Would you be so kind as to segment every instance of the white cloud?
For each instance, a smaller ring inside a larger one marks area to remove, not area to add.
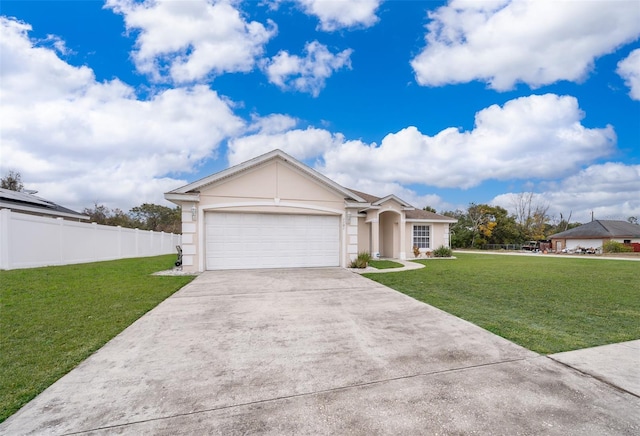
[[[321,155],[327,148],[337,144],[342,144],[344,140],[342,136],[338,134],[334,135],[326,130],[314,128],[288,130],[283,132],[260,133],[230,140],[228,144],[228,159],[230,165],[235,165],[278,148],[300,160],[304,160]]]
[[[334,72],[342,68],[351,68],[350,58],[352,50],[348,49],[336,54],[332,54],[325,45],[321,44],[316,40],[305,45],[306,57],[291,55],[285,51],[281,51],[268,61],[264,63],[263,67],[268,77],[269,81],[282,89],[292,89],[318,96],[320,91],[324,88],[326,79],[330,77]]]
[[[251,124],[247,129],[248,132],[258,132],[262,134],[272,134],[281,133],[294,128],[298,125],[298,120],[288,115],[282,114],[273,114],[263,117],[253,115]]]
[[[354,28],[369,27],[377,23],[378,19],[376,12],[382,1],[383,0],[295,0],[308,15],[314,15],[320,20],[319,29],[326,31],[333,31],[344,28]]]
[[[386,136],[380,146],[354,141],[338,144],[324,153],[323,173],[335,178],[353,172],[362,175],[369,174],[379,182],[415,183],[450,188],[471,188],[486,180],[535,179],[553,179],[568,175],[582,165],[610,154],[615,145],[616,137],[612,126],[589,129],[579,122],[584,116],[574,97],[547,95],[524,97],[509,101],[502,107],[495,105],[476,113],[474,130],[462,132],[455,128],[448,128],[433,136],[425,135],[412,126]]]
[[[602,1],[588,1],[504,0],[482,1],[455,0],[429,14],[430,22],[427,26],[426,47],[411,63],[419,84],[434,86],[478,80],[487,82],[491,88],[502,91],[510,89],[520,81],[535,88],[561,80],[581,81],[589,74],[596,58],[614,51],[623,44],[633,41],[640,35],[640,9],[636,0]]]
[[[628,57],[618,63],[617,73],[624,79],[626,84],[630,89],[630,97],[634,100],[640,100],[640,49],[633,50]]]
[[[556,183],[542,184],[542,191],[536,194],[536,199],[550,205],[549,214],[559,219],[561,213],[566,220],[571,213],[571,222],[589,222],[593,211],[595,219],[625,219],[631,216],[640,217],[640,165],[627,165],[615,162],[609,162],[604,164],[592,165]],[[511,211],[510,194],[504,194],[494,198],[493,202]]]
[[[164,0],[153,0],[140,3],[133,0],[107,0],[107,7],[124,16],[127,29],[139,32],[136,43],[137,49],[132,53],[137,69],[157,80],[161,80],[168,74],[175,83],[187,83],[228,72],[246,72],[252,70],[256,63],[256,59],[262,56],[265,44],[276,34],[276,25],[269,20],[267,27],[255,21],[247,22],[231,0],[194,0],[186,1]]]
[[[138,99],[131,87],[117,80],[102,83],[96,82],[93,71],[86,67],[75,67],[58,58],[53,50],[36,46],[28,37],[29,25],[2,18],[0,22],[0,51],[2,55],[0,66],[0,132],[2,139],[2,159],[0,170],[15,169],[21,173],[26,187],[39,190],[42,196],[70,207],[83,208],[96,201],[125,208],[147,201],[162,202],[162,193],[181,185],[185,181],[172,179],[169,174],[190,170],[215,152],[221,141],[240,132],[244,127],[244,122],[233,114],[227,102],[205,86],[198,86],[161,91],[145,100]]]

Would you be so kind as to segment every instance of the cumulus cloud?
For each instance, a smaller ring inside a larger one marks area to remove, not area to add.
[[[305,44],[306,57],[291,55],[285,51],[281,51],[268,61],[264,62],[263,67],[268,77],[269,81],[282,89],[292,89],[297,91],[309,93],[316,97],[325,85],[325,81],[336,71],[342,68],[351,68],[350,57],[353,50],[347,49],[336,54],[331,53],[326,46],[316,41]]]
[[[516,83],[523,82],[534,88],[562,80],[583,81],[591,70],[595,59],[612,52],[622,45],[636,39],[640,34],[640,10],[636,0],[622,0],[613,2],[597,1],[579,2],[575,1],[499,0],[477,2],[462,0],[456,0],[429,13],[425,48],[411,63],[416,75],[416,79],[421,85],[434,86],[478,80],[487,82],[490,88],[502,91],[513,88]]]
[[[336,0],[332,1],[320,0],[295,0],[308,15],[314,15],[320,20],[319,29],[326,31],[333,31],[345,28],[354,28],[369,27],[377,23],[378,19],[376,12],[382,1],[383,0]]]
[[[630,89],[630,97],[634,100],[640,100],[640,49],[633,50],[628,57],[618,63],[617,73],[624,79],[626,84]]]
[[[230,140],[228,144],[228,159],[230,165],[235,165],[275,149],[279,149],[301,160],[312,158],[320,155],[329,147],[344,143],[343,135],[330,133],[326,130],[309,127],[305,129],[295,129],[282,132],[260,133]]]
[[[548,178],[553,179],[567,175],[581,166],[611,153],[616,143],[616,136],[612,127],[588,128],[579,123],[584,116],[575,97],[547,94],[519,98],[508,102],[503,106],[494,105],[476,113],[474,130],[462,131],[450,127],[433,136],[428,136],[411,126],[385,137],[379,146],[355,141],[343,143],[324,153],[323,171],[333,177],[355,171],[361,174],[372,174],[380,181],[406,184],[417,183],[441,187],[470,188],[490,179],[497,180]]]
[[[231,0],[197,0],[185,1],[163,0],[151,0],[140,3],[133,0],[107,0],[106,7],[124,16],[127,31],[138,31],[136,43],[137,49],[131,54],[139,71],[150,76],[155,80],[162,80],[167,76],[176,83],[187,83],[228,72],[246,72],[252,70],[256,63],[256,59],[262,56],[265,44],[276,34],[276,25],[269,20],[266,26],[258,22],[246,20]]]
[[[37,46],[28,36],[30,25],[1,17],[0,22],[0,52],[2,56],[0,67],[0,107],[2,150],[1,170],[14,169],[20,172],[27,187],[39,190],[42,196],[70,207],[83,208],[95,201],[121,207],[137,205],[144,201],[162,202],[162,193],[179,186],[185,181],[172,178],[172,173],[191,171],[199,162],[215,153],[220,142],[244,129],[244,122],[233,114],[228,102],[204,85],[161,91],[143,100],[136,97],[135,90],[120,81],[97,82],[91,68],[72,66],[60,59],[52,49]]]
[[[603,164],[592,165],[558,182],[541,184],[541,192],[536,193],[536,199],[550,205],[549,214],[559,219],[561,213],[566,220],[571,213],[572,221],[585,222],[590,221],[592,211],[596,219],[625,219],[631,216],[640,216],[640,165],[627,165],[616,162],[610,162]],[[513,194],[504,194],[494,198],[492,203],[512,210],[510,199]]]

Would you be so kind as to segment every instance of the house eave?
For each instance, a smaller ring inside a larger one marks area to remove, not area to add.
[[[439,219],[431,218],[433,219],[427,218],[410,218],[412,219],[407,219],[404,221],[408,223],[417,222],[423,222],[434,223],[432,222],[441,223],[449,223],[453,224],[459,222],[455,219],[449,219],[447,220],[443,219]]]
[[[172,191],[164,194],[164,198],[169,201],[173,202],[177,204],[176,202],[199,202],[200,200],[199,193],[176,193]]]

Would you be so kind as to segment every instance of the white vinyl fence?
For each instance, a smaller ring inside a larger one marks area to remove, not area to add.
[[[181,244],[181,235],[171,233],[157,232],[78,222],[52,218],[35,216],[14,212],[3,208],[0,212],[0,268],[5,270],[53,265],[72,264],[128,258],[153,256],[165,254],[177,253],[176,246]]]

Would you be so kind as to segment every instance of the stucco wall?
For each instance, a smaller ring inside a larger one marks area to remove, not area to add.
[[[449,247],[449,223],[434,223],[412,222],[407,222],[406,225],[405,238],[405,242],[407,249],[407,257],[414,258],[413,249],[413,225],[430,225],[430,245],[429,249],[432,251],[441,246]],[[427,251],[423,249],[422,252]]]
[[[250,212],[263,213],[340,215],[344,216],[341,237],[342,263],[346,263],[358,249],[358,220],[354,213],[350,220],[346,216],[344,196],[283,161],[276,160],[245,171],[200,189],[199,202],[195,203],[186,202],[182,204],[183,212],[183,267],[188,270],[204,270],[204,254],[201,249],[205,244],[204,214],[210,212]],[[194,205],[198,209],[194,220],[190,210]]]

